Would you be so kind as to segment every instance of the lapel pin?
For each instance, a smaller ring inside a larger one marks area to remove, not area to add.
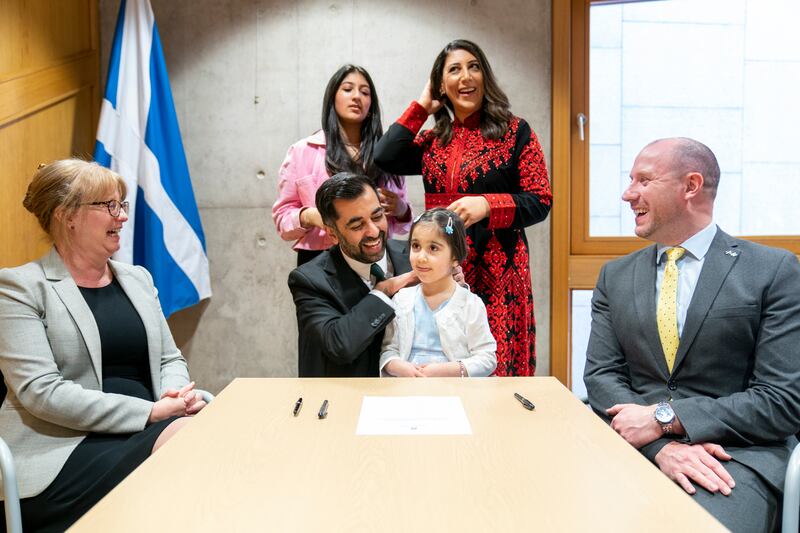
[[[736,251],[730,250],[726,250],[728,251],[725,251],[725,254],[730,256],[732,257],[736,257],[740,254]]]

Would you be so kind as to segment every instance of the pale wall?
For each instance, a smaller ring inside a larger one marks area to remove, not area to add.
[[[209,303],[176,315],[169,321],[199,385],[216,392],[236,376],[296,376],[296,318],[286,279],[296,260],[289,244],[277,237],[270,214],[277,190],[277,170],[289,145],[319,128],[322,95],[328,78],[343,62],[361,64],[372,74],[382,103],[384,128],[397,118],[411,100],[419,96],[437,52],[454,37],[474,40],[484,48],[515,112],[533,124],[550,162],[551,95],[550,90],[550,0],[384,1],[151,0],[165,53],[186,153],[206,235],[214,295]],[[549,374],[550,221],[528,230],[538,325],[539,376]],[[103,82],[119,1],[100,0]],[[408,182],[415,210],[423,206],[421,179],[411,177]]]

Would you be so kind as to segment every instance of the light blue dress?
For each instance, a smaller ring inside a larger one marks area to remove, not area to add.
[[[450,361],[443,353],[438,329],[434,315],[446,306],[450,299],[444,301],[435,311],[430,309],[424,297],[422,290],[418,288],[414,306],[414,318],[415,322],[414,335],[409,362],[416,365],[422,365],[434,363],[446,363]]]

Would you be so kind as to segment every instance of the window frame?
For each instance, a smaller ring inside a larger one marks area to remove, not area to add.
[[[551,270],[551,373],[567,387],[571,387],[571,324],[572,290],[593,289],[602,266],[609,260],[626,255],[651,244],[649,241],[635,237],[590,236],[589,201],[589,153],[591,133],[591,115],[589,107],[590,10],[592,6],[660,0],[552,0],[552,139],[553,153],[552,164],[553,190]],[[800,236],[736,236],[769,246],[787,249],[800,256]],[[580,141],[576,116],[583,112],[589,119],[584,128],[584,141]]]

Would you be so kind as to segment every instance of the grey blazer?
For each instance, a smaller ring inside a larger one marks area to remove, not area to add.
[[[713,442],[724,446],[733,458],[760,473],[777,491],[782,491],[785,468],[800,425],[800,265],[793,253],[736,239],[718,230],[707,255],[687,314],[672,374],[668,370],[657,332],[655,291],[656,271],[656,246],[651,246],[603,266],[592,301],[592,325],[584,377],[592,408],[605,418],[605,409],[620,402],[648,405],[669,399],[691,442]],[[670,439],[664,437],[640,449],[651,460]]]
[[[54,247],[48,254],[36,261],[14,268],[0,270],[0,368],[8,385],[8,392],[0,412],[0,435],[10,447],[16,464],[20,496],[24,498],[38,495],[53,481],[71,453],[88,432],[129,433],[144,429],[153,404],[142,399],[102,392],[102,370],[100,337],[94,317]],[[180,388],[189,382],[186,363],[174,342],[162,312],[150,274],[143,268],[110,261],[112,271],[139,314],[146,329],[153,391],[159,396],[167,388]]]

